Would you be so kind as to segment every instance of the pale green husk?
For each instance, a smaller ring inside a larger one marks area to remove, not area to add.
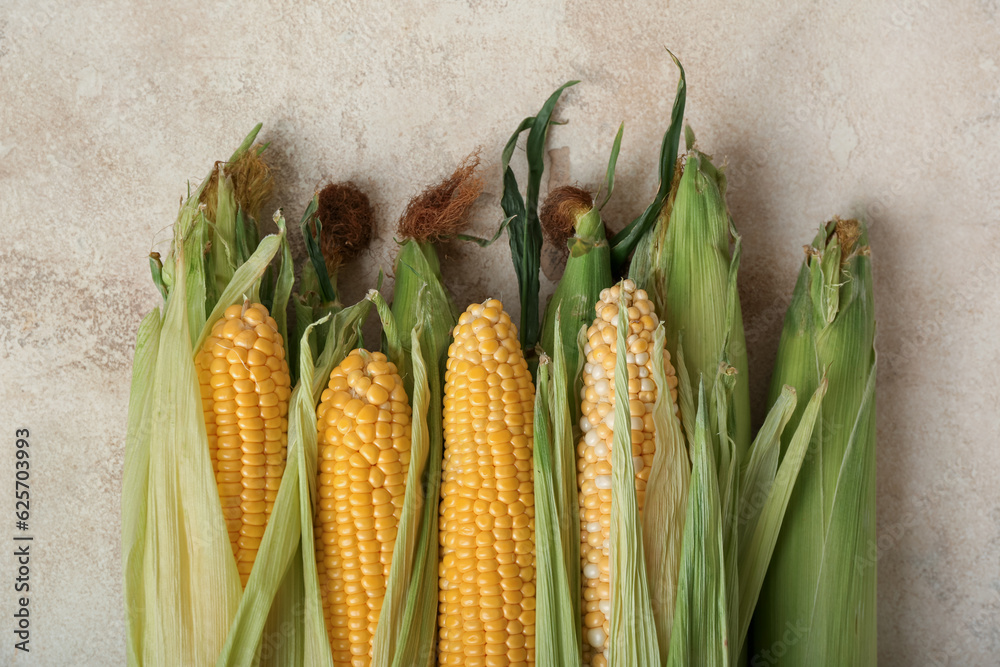
[[[655,451],[647,483],[643,519],[643,534],[649,586],[656,626],[661,665],[666,663],[673,625],[683,533],[690,482],[691,466],[679,418],[667,384],[664,349],[665,331],[661,324],[655,332],[652,347],[653,379],[658,391],[653,411]]]
[[[418,418],[416,402],[413,407],[414,443],[420,427],[427,444],[427,462],[419,487],[423,501],[419,514],[419,528],[404,609],[387,624],[380,619],[375,641],[384,636],[396,647],[385,655],[392,661],[379,663],[396,667],[426,666],[433,664],[436,653],[438,570],[438,504],[442,466],[443,444],[442,404],[444,371],[448,344],[458,317],[457,309],[444,287],[437,253],[432,243],[406,239],[396,260],[394,295],[391,309],[396,331],[413,333],[388,344],[397,350],[400,360],[397,364],[409,395],[416,397],[425,394],[420,403],[425,406]]]
[[[772,392],[781,384],[793,385],[801,394],[823,384],[824,373],[830,387],[816,428],[781,530],[753,622],[751,650],[762,656],[780,644],[783,665],[835,664],[868,665],[876,664],[876,561],[870,557],[870,546],[875,543],[875,329],[871,266],[864,223],[836,220],[823,226],[807,252],[785,320],[773,380]],[[794,643],[786,640],[789,626],[796,629]],[[781,447],[790,449],[795,445],[784,440]],[[790,422],[801,420],[797,411]]]
[[[684,665],[725,666],[731,664],[727,647],[729,632],[720,494],[714,449],[709,432],[704,385],[700,383],[694,429],[689,438],[692,465],[690,493],[687,505],[674,623],[670,641],[668,664],[672,667]]]
[[[190,200],[183,208],[176,226],[172,251],[163,269],[167,295],[162,317],[150,313],[140,328],[129,418],[123,497],[123,554],[130,663],[147,665],[210,664],[219,655],[243,594],[228,540],[211,465],[193,356],[213,319],[206,318],[206,276],[202,254],[205,221]],[[251,290],[283,243],[285,231],[281,221],[278,235],[265,238],[250,259],[236,270],[211,311],[214,317]],[[267,566],[268,555],[261,549],[257,562]]]
[[[574,222],[574,235],[568,239],[569,254],[563,274],[544,312],[540,341],[543,351],[552,357],[557,349],[556,334],[557,326],[562,340],[573,341],[580,330],[593,321],[595,303],[599,300],[601,292],[612,285],[611,252],[600,212],[612,195],[614,190],[616,165],[624,129],[622,123],[615,138],[609,159],[604,186],[597,196],[603,198],[588,210],[580,214]],[[563,347],[567,368],[575,369],[579,359],[579,350],[573,345]],[[579,416],[574,409],[574,421]]]
[[[746,346],[739,300],[735,287],[741,252],[741,243],[725,203],[726,181],[723,172],[713,166],[707,155],[693,149],[686,154],[680,179],[675,179],[675,189],[651,232],[644,238],[634,257],[630,274],[640,288],[646,289],[666,327],[668,348],[675,359],[680,339],[684,337],[688,374],[694,386],[704,381],[710,430],[716,431],[721,421],[729,424],[737,453],[744,458],[751,438]],[[735,371],[735,385],[726,415],[717,415],[714,382],[721,363]]]
[[[559,314],[559,335],[564,340],[575,340],[578,331],[593,321],[595,304],[599,299],[602,290],[611,286],[613,281],[611,272],[610,251],[599,209],[594,207],[578,219],[574,235],[568,242],[571,248],[564,272],[544,313],[540,343],[544,352],[552,356],[557,348],[555,339],[557,325],[556,314]],[[575,368],[578,360],[578,351],[571,344],[563,351],[566,356],[568,367]]]
[[[404,500],[386,593],[373,642],[373,665],[380,667],[423,664],[433,655],[433,632],[427,628],[424,618],[436,619],[436,567],[431,578],[427,562],[437,541],[436,522],[428,514],[429,509],[437,510],[437,492],[431,496],[425,486],[426,480],[436,478],[431,468],[440,469],[440,460],[429,456],[431,448],[430,424],[433,420],[430,395],[428,364],[422,349],[426,317],[411,329],[407,329],[409,340],[405,354],[401,333],[387,304],[374,289],[369,295],[377,306],[382,322],[387,356],[400,368],[405,368],[409,379],[412,414],[411,423],[411,453]],[[415,308],[418,313],[424,314],[419,293]]]
[[[302,573],[315,565],[310,531],[307,552],[300,545],[300,530],[312,528],[310,485],[315,479],[315,405],[308,390],[295,389],[290,412],[288,462],[276,502],[246,589],[241,587],[223,518],[208,448],[194,357],[225,308],[248,299],[262,299],[272,312],[287,347],[289,341],[285,313],[293,279],[291,257],[284,220],[276,214],[277,234],[257,241],[256,221],[246,216],[235,200],[232,180],[220,172],[215,220],[207,220],[199,200],[209,179],[205,180],[181,207],[170,252],[163,263],[152,257],[153,278],[165,299],[164,309],[151,312],[140,325],[133,371],[123,486],[123,555],[128,661],[133,665],[222,664],[299,665],[327,643],[306,630],[316,611],[303,605],[309,600]],[[356,322],[363,318],[367,304],[342,315],[337,336],[331,335],[330,349],[350,350],[357,336]],[[261,126],[256,127],[229,160],[233,162],[249,149]],[[312,373],[311,356],[300,364]],[[280,261],[273,271],[270,263],[280,252]],[[313,425],[304,428],[305,411]]]
[[[750,448],[750,459],[743,464],[724,429],[714,433],[707,427],[710,413],[702,382],[695,419],[684,419],[693,467],[684,531],[677,599],[668,665],[726,665],[737,664],[774,544],[826,390],[823,383],[815,390],[790,441],[791,445],[778,466],[779,438],[796,404],[795,393],[789,386],[784,389]],[[725,414],[733,376],[721,371],[715,381],[718,413]],[[680,399],[682,414],[693,406],[682,350],[678,360]]]
[[[547,356],[542,355],[538,370],[535,403],[533,459],[535,516],[536,634],[535,664],[539,667],[561,667],[581,664],[580,637],[578,555],[571,568],[565,555],[566,542],[571,541],[578,545],[578,534],[565,531],[567,517],[560,515],[559,489],[553,421],[563,419],[567,411],[557,403],[549,380],[552,364]],[[575,589],[571,588],[570,573],[577,573]]]

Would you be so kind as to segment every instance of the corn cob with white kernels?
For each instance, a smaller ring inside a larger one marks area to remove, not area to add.
[[[652,413],[658,390],[653,379],[651,347],[658,322],[653,306],[645,291],[636,289],[631,279],[602,291],[600,301],[595,305],[596,319],[587,332],[581,408],[581,426],[583,437],[578,447],[578,474],[581,521],[581,561],[583,573],[584,664],[605,666],[604,648],[610,631],[611,598],[610,591],[610,545],[612,486],[611,468],[614,421],[614,383],[617,325],[622,297],[628,308],[629,331],[627,336],[632,455],[636,474],[636,493],[639,510],[643,508],[646,484],[652,463],[655,447]],[[668,353],[664,353],[668,387],[676,403],[677,380]]]

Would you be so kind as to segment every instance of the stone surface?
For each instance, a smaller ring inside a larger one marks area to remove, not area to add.
[[[748,336],[755,415],[759,421],[780,327],[802,252],[818,224],[835,214],[868,216],[874,250],[880,357],[878,414],[879,652],[883,665],[989,665],[1000,652],[1000,458],[1000,385],[996,377],[1000,222],[1000,20],[997,0],[936,4],[920,0],[802,4],[772,0],[753,11],[716,0],[698,3],[521,1],[309,4],[277,1],[57,3],[53,0],[3,0],[0,7],[0,430],[10,471],[15,427],[29,427],[32,435],[32,657],[36,664],[110,665],[125,661],[119,506],[130,364],[137,324],[159,298],[148,276],[146,254],[163,250],[186,179],[198,179],[260,120],[279,183],[272,204],[296,222],[313,190],[328,179],[352,179],[370,194],[379,218],[378,240],[345,281],[346,298],[358,299],[395,256],[392,226],[410,196],[447,173],[464,156],[479,147],[487,164],[487,194],[476,210],[472,231],[489,235],[499,220],[499,152],[510,131],[562,81],[582,79],[560,106],[550,140],[559,181],[597,186],[617,124],[627,122],[616,191],[606,216],[616,230],[644,209],[656,186],[655,161],[677,81],[665,44],[683,60],[689,76],[688,116],[703,150],[728,163],[731,210],[745,242],[741,289]],[[516,287],[505,242],[485,250],[452,244],[443,249],[445,278],[462,303],[497,296],[516,310]],[[2,573],[15,571],[10,549],[3,549]],[[4,664],[15,658],[9,640],[0,651]],[[10,624],[13,593],[0,607]]]

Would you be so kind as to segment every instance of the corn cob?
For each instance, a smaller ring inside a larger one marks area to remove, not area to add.
[[[725,420],[730,426],[736,451],[743,461],[751,440],[747,351],[739,298],[735,285],[741,254],[741,241],[730,216],[725,197],[727,184],[724,171],[714,166],[707,155],[691,148],[674,178],[675,186],[646,242],[637,251],[629,276],[648,292],[657,310],[665,320],[668,347],[677,354],[683,333],[683,354],[694,397],[698,392],[698,382],[703,379],[707,396],[712,396],[720,362],[736,371],[728,415],[710,415],[712,424]],[[708,402],[709,411],[716,412],[715,400]]]
[[[610,546],[612,487],[611,467],[614,420],[614,373],[617,357],[615,349],[620,300],[623,296],[628,309],[629,332],[627,336],[632,455],[636,472],[636,494],[639,511],[643,509],[646,486],[655,453],[653,411],[657,390],[653,377],[651,346],[658,321],[651,302],[644,290],[637,290],[633,281],[627,280],[603,291],[595,307],[596,318],[587,331],[580,422],[583,437],[578,446],[578,471],[581,537],[581,564],[583,573],[584,663],[603,667],[607,664],[604,654],[605,644],[610,632]],[[677,380],[668,352],[664,351],[666,378],[676,406]]]
[[[471,306],[460,316],[448,354],[445,380],[444,417],[444,459],[440,531],[441,548],[439,607],[439,665],[529,665],[534,663],[535,631],[534,513],[532,462],[534,388],[517,336],[517,331],[499,301],[491,300]]]
[[[287,418],[290,381],[283,342],[275,321],[262,304],[231,305],[214,325],[197,358],[197,366],[210,453],[227,529],[242,584],[246,585],[277,494],[285,463],[287,444]]]
[[[874,346],[876,331],[870,251],[867,228],[862,221],[837,219],[822,226],[807,251],[785,318],[772,380],[772,398],[787,383],[803,396],[828,382],[829,388],[809,448],[810,456],[804,461],[794,489],[753,618],[751,649],[767,657],[779,646],[783,647],[782,665],[875,665],[877,661],[876,592],[878,560],[870,557],[868,549],[876,543],[876,450],[875,405],[876,357]],[[788,625],[806,624],[802,640],[790,643],[782,639]],[[793,426],[806,419],[800,406],[790,420]],[[781,441],[782,450],[791,449],[787,430]]]
[[[335,665],[365,666],[371,664],[373,639],[384,599],[403,502],[410,452],[410,407],[397,368],[381,353],[355,349],[333,370],[317,410],[319,471],[316,534],[317,567],[323,595],[323,613]]]

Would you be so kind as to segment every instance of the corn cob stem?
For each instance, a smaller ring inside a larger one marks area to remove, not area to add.
[[[439,665],[516,665],[524,667],[534,663],[535,633],[534,509],[532,463],[534,388],[517,336],[517,331],[498,300],[471,305],[460,317],[448,355],[444,399],[444,451],[440,535],[442,549],[440,566]]]

